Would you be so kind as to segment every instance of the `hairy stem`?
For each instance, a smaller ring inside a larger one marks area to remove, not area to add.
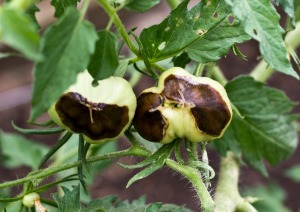
[[[2,188],[19,185],[28,182],[47,177],[59,172],[80,166],[82,163],[81,161],[77,161],[69,164],[65,164],[58,166],[53,166],[45,169],[37,170],[31,173],[26,177],[16,180],[0,184],[0,189]],[[149,151],[146,150],[142,148],[136,147],[131,147],[131,148],[117,152],[109,153],[97,156],[94,156],[86,159],[86,164],[104,160],[109,160],[118,158],[126,156],[136,156],[145,157],[149,155]]]
[[[125,42],[132,52],[134,52],[138,57],[139,55],[139,51],[135,46],[134,44],[129,37],[129,36],[122,22],[117,14],[115,9],[109,4],[107,0],[98,0],[98,1],[106,12],[110,17],[113,21],[115,25],[120,32]]]
[[[250,74],[254,79],[258,81],[265,82],[271,77],[274,72],[274,69],[267,64],[264,60],[261,60],[261,61],[253,70]],[[292,31],[288,33],[285,39],[285,44],[286,42],[287,49],[295,49],[300,46],[300,22],[298,22],[296,26],[295,30]]]
[[[227,152],[227,156],[221,159],[221,163],[218,183],[217,186],[215,196],[216,207],[215,212],[234,211],[238,211],[242,208],[249,212],[255,212],[256,210],[251,204],[241,197],[238,189],[239,173],[239,164],[238,160],[235,155],[231,152]]]
[[[200,200],[201,200],[202,206],[202,210],[205,212],[213,212],[214,210],[215,204],[206,187],[201,178],[201,176],[200,172],[196,169],[186,166],[180,164],[170,159],[166,160],[166,165],[176,171],[180,173],[191,182],[198,195]]]

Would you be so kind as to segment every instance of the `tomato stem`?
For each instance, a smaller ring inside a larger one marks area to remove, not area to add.
[[[205,212],[213,212],[215,207],[215,204],[209,192],[206,187],[201,178],[201,172],[196,169],[188,166],[182,165],[170,159],[166,160],[166,165],[176,171],[180,173],[191,182],[193,186],[196,191],[198,196],[201,201],[202,209]]]
[[[139,56],[139,51],[129,37],[129,36],[122,22],[117,14],[116,10],[109,4],[107,0],[98,0],[98,1],[103,8],[113,21],[115,25],[120,32],[125,42],[132,52]]]
[[[256,210],[251,204],[241,197],[238,190],[239,172],[239,166],[240,166],[238,158],[231,152],[227,152],[227,156],[222,158],[221,163],[218,183],[217,186],[215,196],[216,207],[215,212],[232,211],[239,211],[238,208],[246,208],[248,209],[243,211],[255,212]]]

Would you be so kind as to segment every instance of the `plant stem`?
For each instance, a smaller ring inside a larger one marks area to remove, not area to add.
[[[300,46],[300,23],[299,21],[296,25],[296,28],[292,31],[288,33],[285,39],[286,44],[287,48],[290,48],[295,49]]]
[[[180,2],[180,0],[169,0],[167,1],[169,5],[172,10],[175,9]]]
[[[202,76],[205,65],[203,63],[199,63],[193,74],[193,75],[198,76]]]
[[[261,61],[250,74],[254,79],[261,82],[265,82],[271,77],[274,72],[273,68],[268,65],[264,60],[261,60]]]
[[[202,181],[200,172],[196,169],[186,166],[180,164],[170,159],[166,160],[166,165],[176,171],[180,173],[190,181],[195,189],[200,199],[202,204],[202,208],[204,212],[213,212],[214,210],[215,204],[207,189],[205,185]]]
[[[209,165],[209,161],[207,152],[206,147],[206,145],[208,144],[204,143],[199,144],[201,145],[201,149],[202,161],[208,165]],[[207,168],[206,170],[202,172],[204,180],[204,182],[207,188],[208,187],[210,186],[209,176],[210,172]]]
[[[83,19],[88,9],[90,2],[90,0],[85,0],[83,4],[83,6],[81,10],[81,19]]]
[[[110,17],[113,21],[115,25],[120,32],[125,42],[128,46],[132,52],[134,52],[138,57],[139,55],[139,51],[135,46],[134,44],[129,37],[127,32],[122,22],[116,12],[114,8],[109,4],[107,0],[98,0],[98,1],[106,12]]]
[[[218,81],[218,82],[224,86],[227,82],[227,80],[223,73],[219,67],[217,65],[213,64],[214,65],[208,65],[207,67],[209,71],[210,72],[211,72],[213,78]]]
[[[110,31],[111,28],[113,24],[113,19],[109,19],[109,21],[105,29],[106,31]]]
[[[167,71],[166,70],[166,69],[162,67],[155,63],[151,63],[151,67],[152,66],[161,72]]]
[[[258,81],[265,82],[269,79],[274,72],[274,69],[267,64],[264,60],[261,60],[260,62],[253,70],[250,74],[254,79]],[[292,31],[288,33],[285,39],[285,44],[286,42],[287,49],[295,49],[300,46],[300,22],[298,23],[297,24],[295,30]]]
[[[221,170],[220,168],[219,178],[216,190],[215,197],[216,207],[215,212],[234,211],[239,211],[240,208],[246,209],[242,211],[255,212],[256,210],[251,204],[241,197],[238,190],[239,172],[239,164],[238,160],[235,155],[231,152],[227,152],[227,156],[221,159]]]
[[[0,189],[2,188],[19,185],[27,182],[36,180],[38,179],[47,177],[59,172],[80,166],[82,163],[81,161],[77,161],[69,164],[65,164],[58,166],[54,166],[44,169],[34,171],[34,173],[31,173],[26,177],[16,180],[0,184]],[[125,156],[136,156],[145,157],[149,155],[149,151],[146,150],[142,148],[136,147],[131,147],[131,148],[124,150],[111,153],[109,153],[97,156],[94,156],[86,159],[86,163],[91,163],[103,160],[107,160],[114,159]]]

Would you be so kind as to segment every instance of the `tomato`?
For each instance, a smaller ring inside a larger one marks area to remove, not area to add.
[[[144,138],[153,142],[168,143],[172,142],[175,138],[186,138],[192,142],[202,142],[221,137],[231,121],[232,115],[231,105],[224,87],[216,81],[206,77],[198,77],[194,76],[182,68],[175,67],[166,71],[159,77],[158,86],[149,88],[143,91],[137,99],[137,108],[135,116],[133,120],[133,124],[138,133]]]
[[[87,71],[78,75],[77,82],[73,85],[58,99],[56,103],[52,105],[48,112],[53,121],[57,123],[62,128],[74,133],[82,133],[87,142],[97,144],[116,139],[122,135],[126,129],[128,129],[131,124],[136,108],[136,97],[129,83],[125,79],[118,77],[111,77],[97,82],[97,86],[92,86],[93,79]]]

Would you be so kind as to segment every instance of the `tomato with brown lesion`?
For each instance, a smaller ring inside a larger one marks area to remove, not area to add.
[[[92,143],[103,143],[103,142],[116,139],[122,135],[130,126],[136,109],[136,97],[129,83],[125,79],[118,77],[112,77],[99,81],[97,86],[92,86],[93,78],[86,72],[85,72],[78,75],[77,82],[66,91],[48,111],[51,118],[55,122],[61,127],[73,133],[81,133],[87,142]]]
[[[192,142],[202,142],[221,137],[231,121],[232,115],[232,111],[228,97],[224,88],[221,84],[216,81],[206,77],[197,77],[192,75],[188,72],[181,68],[175,67],[166,71],[160,76],[157,87],[148,88],[141,93],[137,100],[137,110],[132,123],[141,136],[150,141],[164,143],[170,143],[176,138],[186,138]]]

